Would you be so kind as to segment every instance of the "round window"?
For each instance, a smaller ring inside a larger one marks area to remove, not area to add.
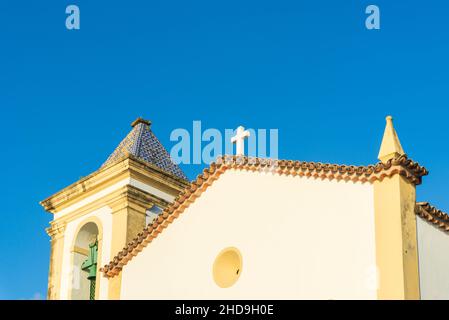
[[[231,247],[223,250],[219,253],[213,265],[213,277],[215,282],[218,286],[223,288],[227,288],[233,285],[238,279],[242,271],[242,258],[240,253],[238,249]]]

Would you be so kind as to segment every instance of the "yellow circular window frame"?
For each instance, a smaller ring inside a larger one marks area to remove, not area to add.
[[[229,247],[224,249],[219,253],[214,262],[213,267],[213,278],[215,282],[218,286],[222,288],[226,288],[230,287],[236,283],[240,276],[242,271],[242,257],[240,252],[237,248],[233,247]]]

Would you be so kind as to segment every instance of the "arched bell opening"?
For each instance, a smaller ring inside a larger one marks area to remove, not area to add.
[[[95,296],[97,281],[97,276],[99,248],[99,228],[95,222],[86,222],[79,230],[75,239],[72,251],[72,261],[73,265],[72,272],[72,276],[71,299],[76,300],[95,300]]]

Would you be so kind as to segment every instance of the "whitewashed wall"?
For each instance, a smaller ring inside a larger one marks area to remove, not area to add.
[[[421,299],[449,299],[449,235],[421,218],[417,216],[418,244],[419,262],[420,284]]]
[[[373,187],[369,184],[315,179],[228,170],[193,204],[122,270],[121,299],[128,299],[345,299],[349,298],[366,299],[376,299],[375,279],[372,274],[375,269],[375,245]],[[242,252],[243,264],[241,276],[234,286],[224,289],[217,286],[212,279],[212,266],[217,254],[224,248],[230,246],[236,247]]]

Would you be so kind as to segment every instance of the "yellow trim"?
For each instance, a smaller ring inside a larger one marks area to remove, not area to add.
[[[379,278],[378,299],[420,299],[418,264],[417,242],[416,231],[416,217],[414,212],[415,204],[415,186],[399,175],[395,175],[380,182],[376,181],[374,185],[375,223],[376,249],[376,259],[379,272]]]
[[[111,300],[118,300],[120,299],[121,287],[121,281],[122,275],[120,274],[113,278],[108,279],[109,283],[108,292],[108,299]]]
[[[188,185],[188,182],[168,174],[162,171],[156,167],[146,163],[130,155],[121,161],[105,167],[78,181],[60,191],[39,203],[44,207],[44,209],[52,213],[56,213],[82,200],[87,197],[96,193],[126,178],[133,178],[156,187],[174,196],[175,196]]]
[[[82,255],[87,256],[89,255],[89,251],[90,250],[79,247],[76,247],[76,246],[72,248],[71,252],[73,253],[77,253]]]
[[[50,228],[47,229],[47,233],[51,236],[51,247],[50,262],[48,279],[47,300],[54,300],[59,299],[60,295],[61,276],[62,265],[64,249],[64,238],[65,224],[59,225],[52,223]]]
[[[112,238],[111,249],[111,256],[112,256],[127,244],[128,214],[128,208],[118,205],[118,209],[113,210],[112,223],[112,234],[115,236]],[[108,299],[113,300],[120,299],[121,285],[121,277],[113,282],[108,278],[109,283],[108,290]]]

